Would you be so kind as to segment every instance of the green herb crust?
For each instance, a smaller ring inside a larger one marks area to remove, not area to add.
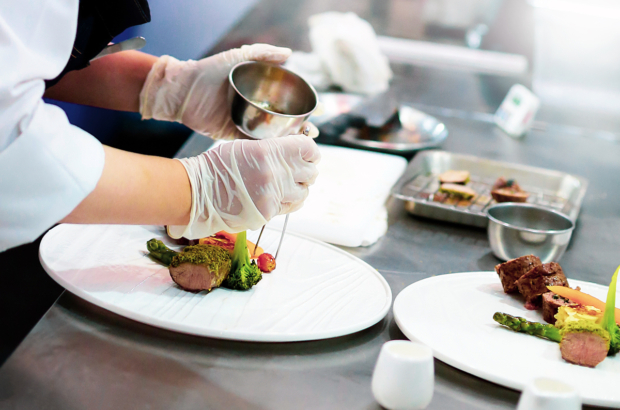
[[[604,329],[600,326],[593,322],[584,320],[579,320],[579,321],[567,323],[560,331],[561,336],[563,337],[567,334],[572,333],[590,333],[599,335],[600,337],[604,339],[608,350],[609,350],[610,338],[609,332]]]
[[[222,248],[214,245],[199,244],[185,247],[182,252],[178,253],[173,257],[170,265],[173,267],[178,267],[181,263],[202,264],[207,264],[212,271],[218,272],[222,269],[229,271],[231,266],[231,259],[229,253]]]

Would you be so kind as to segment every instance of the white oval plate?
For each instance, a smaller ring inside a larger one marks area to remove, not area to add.
[[[283,342],[313,340],[341,336],[362,330],[380,321],[388,312],[392,299],[390,287],[382,276],[371,266],[344,251],[322,242],[291,233],[286,233],[275,271],[263,275],[263,279],[249,291],[235,291],[219,287],[211,292],[192,293],[180,289],[171,279],[167,268],[153,261],[147,256],[146,241],[155,237],[170,243],[161,227],[149,226],[101,225],[76,225],[62,224],[49,231],[42,240],[40,247],[40,261],[50,276],[69,291],[94,304],[131,319],[154,326],[190,334],[235,340],[269,342]],[[259,244],[266,252],[275,253],[280,235],[279,231],[266,228]],[[248,239],[256,239],[257,232],[248,232]]]
[[[503,328],[492,319],[493,314],[498,311],[544,323],[541,311],[530,311],[524,308],[521,297],[504,294],[496,272],[472,272],[441,275],[422,280],[407,287],[396,297],[393,308],[395,319],[399,327],[408,338],[419,341],[432,348],[436,358],[456,368],[500,385],[519,390],[531,379],[537,377],[550,377],[571,384],[580,391],[583,403],[587,404],[620,408],[620,389],[614,387],[620,379],[620,355],[609,357],[593,369],[567,363],[561,357],[559,344],[529,335],[519,333]],[[571,287],[580,286],[582,290],[602,300],[606,299],[607,287],[568,278]]]

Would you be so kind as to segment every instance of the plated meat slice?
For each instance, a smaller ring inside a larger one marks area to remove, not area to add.
[[[170,266],[169,269],[170,275],[174,282],[182,288],[189,291],[194,291],[211,290],[212,288],[219,287],[231,268],[222,268],[215,270],[211,270],[210,267],[205,264],[199,265],[187,262],[179,264],[177,267]]]
[[[200,244],[187,247],[181,252],[174,256],[169,267],[169,272],[173,281],[182,288],[189,291],[196,291],[209,290],[220,286],[229,273],[231,268],[231,259],[229,254],[225,249],[212,245]]]
[[[607,357],[609,346],[609,342],[597,333],[583,332],[573,332],[564,335],[560,344],[560,348],[563,359],[571,363],[589,367],[594,367],[601,362]]]
[[[505,293],[513,293],[517,291],[517,286],[515,282],[522,276],[528,272],[534,267],[543,265],[539,258],[533,255],[527,255],[513,259],[501,264],[495,265],[495,270],[499,276],[501,282]]]
[[[545,292],[542,296],[543,319],[547,322],[555,325],[556,321],[555,316],[558,312],[559,307],[564,306],[577,306],[577,304],[552,292]]]
[[[568,282],[559,263],[552,262],[533,267],[529,272],[519,278],[516,282],[519,291],[526,299],[525,308],[532,310],[539,308],[542,303],[542,294],[549,292],[546,286],[568,286]]]

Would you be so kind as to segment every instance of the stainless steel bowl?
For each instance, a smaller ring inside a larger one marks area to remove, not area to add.
[[[559,261],[568,246],[574,227],[574,222],[566,216],[560,213],[537,205],[525,203],[501,203],[488,208],[488,236],[492,250],[496,257],[504,261],[526,255],[532,254],[539,257],[543,263]]]
[[[230,88],[229,93],[232,121],[241,132],[254,139],[264,139],[300,133],[302,125],[317,107],[318,97],[314,88],[298,75],[280,66],[261,62],[243,62],[234,66],[229,75]]]

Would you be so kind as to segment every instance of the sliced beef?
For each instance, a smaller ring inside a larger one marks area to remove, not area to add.
[[[505,293],[512,293],[517,292],[517,286],[515,281],[528,272],[533,268],[533,267],[543,265],[539,258],[533,255],[526,255],[495,266],[495,270],[499,276],[501,282]]]
[[[211,290],[212,288],[219,287],[230,271],[230,265],[224,265],[215,271],[211,270],[206,264],[196,264],[185,262],[187,263],[180,263],[177,267],[169,266],[169,272],[174,282],[182,288],[189,291],[194,291]]]
[[[577,304],[552,292],[545,292],[542,296],[543,319],[547,322],[554,325],[556,321],[555,316],[558,312],[559,307],[564,306],[577,306]]]
[[[601,336],[595,333],[585,332],[575,332],[573,333],[568,333],[564,335],[560,344],[560,348],[563,359],[571,363],[589,367],[594,367],[605,359],[608,353],[608,342]]]
[[[533,267],[529,272],[519,278],[516,282],[519,292],[524,296],[526,301],[525,306],[528,309],[533,310],[541,307],[543,294],[548,292],[547,286],[568,286],[568,282],[559,263],[552,262]]]

